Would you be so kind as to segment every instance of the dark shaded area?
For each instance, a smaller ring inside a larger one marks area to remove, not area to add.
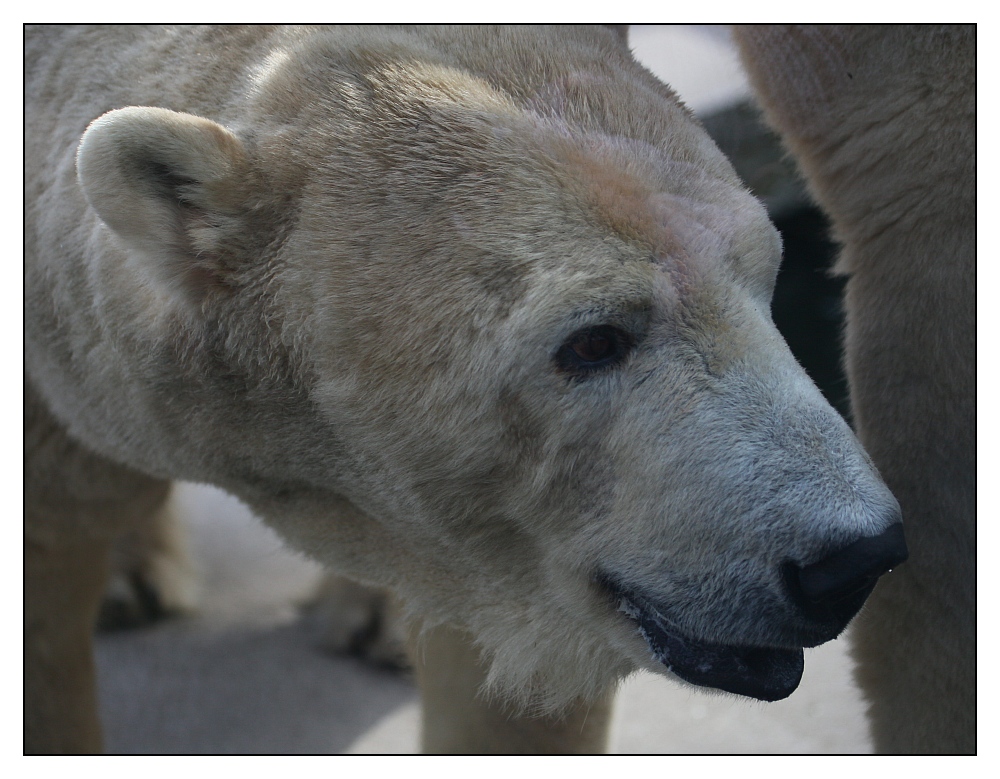
[[[842,362],[843,307],[842,302],[845,279],[832,276],[830,270],[836,254],[836,246],[829,238],[828,221],[807,194],[793,163],[785,153],[777,136],[765,127],[755,107],[746,101],[703,119],[705,127],[754,194],[764,202],[784,241],[784,254],[772,303],[772,313],[775,323],[797,359],[830,402],[845,418],[849,419],[848,390]]]
[[[817,208],[809,206],[774,221],[784,240],[784,256],[772,301],[772,315],[776,325],[797,359],[833,406],[849,421],[848,387],[842,361],[842,339],[844,316],[842,301],[845,278],[830,276],[829,269],[836,254],[836,246],[827,238],[828,224],[826,218]]]
[[[146,627],[174,615],[164,606],[156,586],[144,578],[140,572],[134,571],[126,574],[127,584],[123,585],[124,589],[113,588],[107,591],[99,609],[96,626],[97,632],[109,632]]]

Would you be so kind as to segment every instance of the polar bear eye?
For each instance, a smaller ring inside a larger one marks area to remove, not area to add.
[[[570,336],[555,355],[555,360],[559,368],[575,376],[579,376],[617,364],[625,357],[634,344],[634,340],[627,332],[609,325],[601,325],[583,329]]]

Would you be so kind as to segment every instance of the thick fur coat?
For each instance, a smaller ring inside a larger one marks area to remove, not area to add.
[[[795,361],[770,320],[769,305],[781,244],[764,211],[688,111],[632,58],[619,33],[599,28],[108,28],[39,29],[27,42],[26,391],[41,433],[28,430],[29,525],[26,535],[30,587],[40,594],[27,615],[27,691],[33,749],[94,748],[97,729],[87,711],[88,679],[77,673],[78,701],[66,706],[48,659],[62,654],[86,668],[84,638],[52,635],[45,625],[68,587],[92,610],[97,590],[49,574],[85,540],[98,568],[103,544],[171,478],[211,482],[239,496],[294,545],[350,577],[398,591],[410,612],[475,646],[476,685],[532,711],[555,711],[605,697],[621,677],[641,666],[687,682],[769,700],[792,693],[802,670],[802,649],[837,636],[886,567],[906,555],[898,536],[898,507],[852,434]],[[62,468],[96,473],[56,498],[46,491]]]

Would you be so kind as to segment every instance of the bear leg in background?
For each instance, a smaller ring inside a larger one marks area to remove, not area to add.
[[[94,624],[108,578],[110,549],[115,536],[127,522],[157,509],[166,498],[170,483],[150,478],[96,456],[76,444],[49,413],[28,382],[24,382],[25,440],[24,483],[25,507],[24,564],[24,753],[87,753],[101,750],[92,642]]]
[[[592,704],[577,703],[560,716],[533,716],[518,714],[498,701],[479,695],[486,675],[477,650],[466,633],[448,626],[437,626],[423,633],[413,646],[412,654],[422,695],[423,710],[421,752],[429,754],[590,754],[606,752],[608,728],[613,706],[613,694]]]
[[[73,754],[101,752],[101,733],[97,713],[97,701],[91,637],[94,620],[107,577],[108,544],[97,541],[47,544],[26,538],[24,548],[25,613],[24,618],[24,753],[29,754]]]
[[[798,161],[815,198],[828,213],[843,250],[837,269],[849,277],[846,292],[846,361],[854,420],[858,435],[901,505],[910,559],[878,585],[852,629],[858,679],[869,702],[875,749],[893,753],[967,753],[976,751],[975,716],[975,204],[975,26],[970,26],[749,27],[736,30],[736,39],[765,114]]]

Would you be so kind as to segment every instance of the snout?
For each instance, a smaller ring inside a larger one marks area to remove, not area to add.
[[[636,623],[654,658],[676,676],[692,684],[710,687],[766,701],[778,700],[788,696],[798,685],[803,666],[802,647],[821,644],[838,636],[862,606],[880,576],[905,561],[908,555],[897,506],[888,518],[887,528],[876,535],[860,537],[804,565],[788,562],[781,568],[787,596],[797,614],[788,613],[788,622],[772,625],[772,639],[765,642],[722,644],[701,640],[682,627],[674,616],[675,605],[625,582],[619,577],[602,572],[596,577],[599,585],[612,596],[614,604]]]
[[[783,577],[789,596],[805,618],[826,634],[839,634],[858,611],[874,588],[879,577],[906,560],[908,555],[902,526],[897,514],[894,522],[878,535],[859,538],[816,561],[803,566],[788,562],[782,568]]]

